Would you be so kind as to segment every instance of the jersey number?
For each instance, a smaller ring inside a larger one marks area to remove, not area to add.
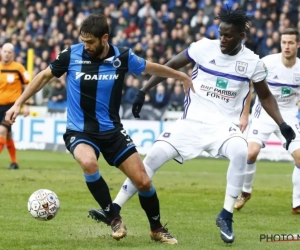
[[[234,131],[236,131],[236,128],[232,127],[230,127],[229,130],[229,132]]]

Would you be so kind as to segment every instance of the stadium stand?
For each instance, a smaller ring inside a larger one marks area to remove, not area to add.
[[[6,42],[12,42],[15,46],[16,60],[26,66],[27,62],[28,48],[34,48],[34,59],[33,76],[47,67],[50,61],[54,59],[58,53],[71,44],[78,43],[78,33],[80,25],[84,18],[91,13],[103,13],[108,17],[111,28],[110,42],[116,45],[131,47],[137,55],[141,56],[151,61],[163,64],[173,56],[186,48],[192,42],[207,37],[214,39],[218,38],[218,21],[213,18],[221,7],[226,5],[243,8],[253,17],[252,26],[245,42],[246,46],[262,57],[280,51],[279,34],[285,27],[296,27],[300,30],[300,8],[298,0],[160,0],[138,0],[134,1],[116,0],[107,1],[69,0],[49,0],[45,1],[27,0],[1,0],[0,5],[1,22],[0,27],[0,47]],[[152,120],[169,119],[174,119],[178,117],[178,111],[182,110],[184,95],[179,82],[172,79],[168,79],[146,96],[144,119]],[[54,88],[57,83],[56,79],[36,94],[32,104],[36,106],[42,106],[50,112],[65,112],[65,98],[59,100],[52,93],[62,91]],[[147,80],[149,76],[145,75],[136,77],[128,75],[124,87],[123,104],[121,112],[122,118],[131,119],[131,102],[136,92]],[[191,73],[192,64],[183,69],[184,72]],[[64,76],[60,81],[63,89],[65,84]]]

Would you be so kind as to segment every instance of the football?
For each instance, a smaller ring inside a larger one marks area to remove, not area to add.
[[[57,195],[52,191],[47,189],[40,189],[31,194],[28,201],[28,210],[29,212],[35,219],[43,221],[48,221],[54,218],[57,214],[59,210],[60,206],[60,202]]]

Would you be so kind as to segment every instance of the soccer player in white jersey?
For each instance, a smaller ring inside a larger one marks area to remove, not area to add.
[[[288,27],[281,35],[281,53],[265,56],[262,60],[268,69],[267,82],[272,93],[277,100],[280,111],[287,123],[291,125],[296,133],[296,138],[291,143],[288,150],[294,159],[295,165],[292,177],[293,187],[293,199],[292,212],[295,214],[300,214],[300,129],[298,119],[296,118],[297,112],[297,101],[299,100],[300,86],[300,61],[297,57],[297,51],[300,45],[299,40],[299,34],[297,30]],[[279,137],[283,144],[285,144],[285,139],[281,134],[279,129],[276,124],[262,107],[260,102],[257,98],[253,108],[253,115],[252,123],[249,129],[248,138],[248,158],[246,171],[246,175],[243,187],[242,192],[239,196],[235,205],[235,209],[241,209],[250,198],[252,191],[252,186],[256,169],[256,159],[261,149],[269,138],[269,136],[273,133]]]
[[[292,128],[284,122],[279,111],[276,100],[269,90],[266,80],[267,71],[263,63],[256,54],[243,46],[242,42],[245,37],[245,32],[249,27],[249,17],[240,9],[233,10],[223,8],[216,18],[221,21],[219,26],[220,40],[203,39],[194,43],[187,49],[169,61],[166,65],[177,70],[191,62],[195,63],[192,75],[193,85],[195,92],[190,89],[185,89],[186,95],[184,112],[182,117],[160,135],[143,161],[148,175],[151,179],[155,172],[164,164],[173,158],[180,163],[197,157],[201,152],[205,151],[215,157],[224,156],[230,160],[227,176],[227,183],[224,207],[217,217],[216,222],[221,231],[221,239],[228,243],[232,243],[235,237],[232,230],[232,221],[235,202],[242,189],[246,170],[247,154],[247,143],[238,127],[234,123],[238,120],[249,92],[250,80],[252,81],[255,90],[264,108],[279,126],[281,131],[288,143],[294,138],[295,134]],[[133,115],[139,119],[139,113],[144,102],[146,92],[161,82],[164,78],[151,77],[149,81],[140,91],[135,98],[133,106]],[[124,183],[114,202],[114,206],[120,209],[137,191],[132,182],[128,178]],[[101,210],[89,210],[94,219],[105,222],[105,212]]]

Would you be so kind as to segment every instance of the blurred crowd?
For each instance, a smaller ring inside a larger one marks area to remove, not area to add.
[[[274,53],[280,52],[280,32],[286,27],[296,27],[300,30],[300,9],[299,0],[147,0],[112,0],[108,1],[100,0],[87,1],[81,0],[0,0],[0,8],[1,21],[0,26],[0,46],[6,42],[12,42],[15,47],[16,60],[26,66],[28,48],[33,48],[35,53],[34,64],[34,75],[46,68],[51,60],[55,59],[58,53],[68,46],[79,42],[79,26],[89,13],[101,13],[107,16],[111,29],[110,42],[115,45],[130,47],[139,56],[143,57],[147,60],[163,64],[175,55],[185,49],[191,42],[196,41],[204,37],[214,39],[218,38],[218,29],[219,21],[214,19],[220,8],[228,6],[244,8],[249,16],[253,17],[252,26],[245,41],[246,46],[262,57]],[[184,95],[179,82],[172,79],[168,79],[145,98],[148,103],[158,109],[182,110]],[[52,81],[43,91],[39,92],[32,101],[34,105],[49,105],[49,103],[65,102],[66,98],[64,77]],[[149,76],[143,75],[136,77],[129,74],[124,85],[124,93],[122,103],[131,104],[133,98],[141,86],[146,83]],[[191,74],[192,64],[184,69],[184,71]]]

